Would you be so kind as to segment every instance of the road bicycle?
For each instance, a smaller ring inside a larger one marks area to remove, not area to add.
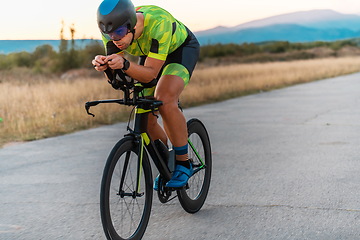
[[[149,156],[160,174],[157,187],[157,195],[161,203],[165,203],[177,197],[183,209],[189,213],[195,213],[201,209],[206,199],[209,189],[211,176],[212,162],[211,147],[208,133],[203,123],[198,119],[191,119],[187,122],[189,150],[189,158],[193,165],[194,173],[185,187],[178,189],[170,189],[164,185],[171,179],[175,158],[174,151],[159,140],[153,141],[147,133],[147,121],[149,114],[156,114],[163,102],[153,99],[145,98],[142,94],[143,89],[151,86],[137,82],[127,76],[120,70],[106,71],[109,81],[114,88],[124,91],[122,99],[103,100],[87,102],[85,106],[88,115],[96,116],[90,112],[90,107],[103,103],[115,103],[134,107],[130,115],[134,115],[133,127],[130,127],[130,118],[127,127],[128,133],[114,146],[108,157],[103,173],[100,196],[100,209],[103,228],[107,239],[116,240],[126,239],[131,240],[142,239],[149,221],[153,197],[153,176]]]

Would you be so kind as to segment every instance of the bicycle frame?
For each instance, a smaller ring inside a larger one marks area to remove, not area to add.
[[[138,148],[137,186],[136,192],[131,194],[131,195],[135,194],[137,196],[141,195],[139,191],[141,176],[141,170],[144,154],[144,148],[148,152],[159,172],[165,181],[169,181],[172,175],[167,162],[168,159],[163,159],[154,142],[147,133],[148,114],[154,114],[163,103],[160,101],[139,97],[139,94],[144,87],[140,84],[134,84],[134,80],[129,81],[124,78],[126,77],[119,75],[123,81],[117,80],[114,77],[110,83],[118,89],[120,88],[124,93],[124,99],[117,99],[103,100],[87,102],[85,105],[86,110],[89,115],[96,116],[89,112],[90,107],[95,106],[101,103],[115,103],[123,105],[135,106],[134,123],[133,130],[128,126],[129,133],[125,135],[131,137]],[[201,163],[201,166],[197,166],[195,173],[206,167],[205,163],[196,149],[189,139],[188,140],[189,145]],[[122,191],[123,179],[120,184],[119,195]],[[130,89],[133,89],[133,98],[130,97]]]
[[[197,150],[194,146],[192,142],[191,143],[190,139],[188,139],[188,143],[190,147],[194,152],[199,161],[200,161],[201,165],[200,167],[199,165],[197,169],[194,169],[194,174],[201,170],[202,169],[206,167],[206,165],[204,161],[200,155]]]

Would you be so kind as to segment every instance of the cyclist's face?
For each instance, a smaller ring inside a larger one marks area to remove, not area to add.
[[[119,49],[124,50],[128,48],[131,43],[132,39],[132,34],[134,33],[129,32],[122,38],[117,40],[113,40],[114,43]]]

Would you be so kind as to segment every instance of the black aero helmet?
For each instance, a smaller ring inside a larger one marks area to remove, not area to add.
[[[102,33],[107,34],[115,31],[121,27],[125,27],[132,32],[137,22],[136,14],[136,10],[135,12],[134,6],[130,0],[104,0],[100,5],[97,12],[97,19],[98,25]]]

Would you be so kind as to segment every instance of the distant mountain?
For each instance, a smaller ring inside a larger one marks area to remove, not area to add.
[[[14,52],[22,52],[20,51],[32,52],[39,46],[47,44],[53,47],[53,49],[57,52],[60,45],[60,40],[0,40],[0,54],[6,54]],[[89,44],[93,41],[97,41],[99,40],[87,39],[79,39],[75,40],[75,42],[76,47],[81,48],[82,48]],[[69,43],[70,45],[70,40]]]
[[[276,24],[268,26],[255,28],[248,28],[236,31],[229,32],[222,34],[216,34],[204,36],[199,36],[198,39],[202,45],[220,43],[243,43],[273,41],[305,42],[322,41],[334,41],[344,39],[360,37],[360,32],[347,29],[343,28],[337,29],[330,29],[324,30],[312,28],[294,24]]]
[[[275,16],[253,21],[235,26],[233,30],[238,30],[246,28],[267,26],[277,24],[296,24],[309,27],[322,29],[329,28],[343,28],[345,27],[354,31],[360,30],[360,15],[348,14],[344,14],[331,10],[311,10],[309,11],[303,11],[285,14]]]
[[[201,44],[228,43],[260,42],[277,40],[284,41],[298,42],[321,41],[332,41],[345,39],[349,38],[360,37],[360,15],[348,14],[344,14],[331,10],[311,10],[279,15],[249,22],[235,26],[230,28],[226,27],[219,27],[195,33]]]

